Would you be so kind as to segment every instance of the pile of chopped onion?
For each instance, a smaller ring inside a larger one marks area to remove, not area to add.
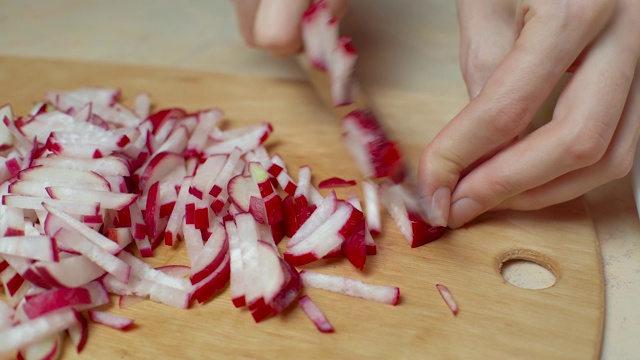
[[[218,127],[224,114],[218,107],[191,112],[176,107],[152,112],[149,94],[137,95],[134,110],[120,103],[119,89],[85,88],[72,91],[48,93],[26,116],[14,116],[10,106],[0,107],[0,165],[0,275],[7,299],[0,302],[0,353],[18,352],[24,358],[53,358],[67,337],[81,352],[88,334],[87,320],[124,331],[135,321],[97,309],[110,302],[109,294],[120,294],[120,308],[146,299],[179,308],[189,308],[194,301],[205,303],[228,284],[235,307],[247,306],[256,322],[277,314],[296,303],[303,286],[316,287],[393,305],[398,302],[399,288],[366,284],[350,279],[306,272],[304,279],[296,268],[323,258],[345,256],[357,269],[363,269],[367,255],[375,254],[373,235],[380,234],[380,217],[376,183],[364,180],[366,217],[358,197],[339,199],[333,191],[324,197],[313,184],[309,166],[299,168],[296,182],[279,155],[270,155],[263,145],[274,129],[268,122],[229,130]],[[160,246],[172,246],[184,240],[190,266],[174,264],[154,269],[144,261]],[[301,306],[321,331],[333,331],[327,319],[307,295]],[[346,182],[330,178],[322,187],[344,186]],[[289,239],[282,254],[277,246],[283,238]]]

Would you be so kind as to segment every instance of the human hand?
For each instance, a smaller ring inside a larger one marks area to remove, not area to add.
[[[257,48],[267,50],[276,56],[287,56],[292,55],[302,50],[301,27],[301,20],[303,12],[310,6],[311,0],[233,0],[235,7],[240,31],[247,45]],[[347,8],[347,0],[326,0],[330,7],[335,17],[339,19],[343,16]]]
[[[493,0],[489,1],[457,0],[461,34],[461,69],[472,101],[443,128],[423,152],[419,166],[419,183],[424,195],[423,202],[429,221],[434,225],[447,225],[452,228],[460,227],[485,212],[500,209],[533,210],[573,199],[602,184],[625,175],[630,171],[640,130],[640,71],[636,71],[640,52],[640,2],[633,0],[556,1],[552,0]],[[550,122],[527,135],[520,136],[568,68],[573,71],[572,77],[562,90]]]

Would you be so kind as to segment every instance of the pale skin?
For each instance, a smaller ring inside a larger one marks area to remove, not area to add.
[[[628,174],[631,168],[640,131],[640,71],[636,72],[640,55],[640,0],[457,0],[458,16],[461,36],[460,62],[470,101],[435,137],[426,147],[420,160],[418,178],[428,219],[432,224],[459,228],[485,212],[502,209],[534,210],[573,199],[599,186]],[[300,51],[300,15],[309,4],[309,0],[235,0],[241,31],[248,45],[267,50],[278,56],[291,55]],[[524,131],[556,85],[568,70],[573,74],[560,93],[551,121],[525,135]],[[346,1],[328,1],[337,16],[345,13]]]

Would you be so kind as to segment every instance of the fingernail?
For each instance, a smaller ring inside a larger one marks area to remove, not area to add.
[[[451,193],[450,189],[445,187],[440,187],[433,193],[431,197],[425,196],[420,203],[427,219],[432,226],[447,226]]]
[[[473,199],[469,198],[463,198],[456,201],[452,204],[450,212],[449,225],[450,228],[458,228],[462,226],[476,217],[483,211],[483,207],[480,203]]]

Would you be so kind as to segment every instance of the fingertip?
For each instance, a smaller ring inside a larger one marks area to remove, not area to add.
[[[502,148],[498,140],[494,141],[492,134],[486,135],[481,132],[487,129],[476,129],[464,120],[475,110],[467,107],[455,118],[441,130],[423,152],[419,165],[419,182],[424,195],[424,209],[432,211],[428,219],[439,225],[445,225],[454,229],[463,226],[489,208],[491,199],[484,196],[488,189],[484,188],[473,191],[476,187],[477,176],[470,180],[470,175],[475,173],[476,169],[494,156],[495,152]],[[434,203],[436,191],[441,188],[449,189],[447,208],[448,212],[444,212],[442,216],[438,216],[442,208],[442,199]],[[474,193],[474,200],[469,196]],[[477,194],[481,195],[478,200]]]
[[[424,194],[420,200],[420,205],[425,216],[429,224],[433,226],[447,226],[448,222],[451,194],[451,190],[446,187],[441,187],[431,194]]]
[[[304,0],[289,1],[277,0],[261,0],[256,17],[253,38],[256,46],[269,51],[278,56],[287,56],[295,54],[301,47],[302,41],[300,31],[301,18],[303,13],[308,5],[308,1]]]
[[[459,228],[463,226],[474,219],[478,216],[483,212],[484,208],[481,203],[471,198],[463,198],[456,201],[452,204],[450,209],[448,226],[453,229]]]
[[[423,151],[420,158],[418,166],[418,179],[422,185],[432,192],[434,192],[440,187],[446,187],[453,190],[457,183],[463,170],[466,168],[465,161],[455,154],[452,148],[450,134],[443,128]]]
[[[449,167],[441,165],[438,157],[434,155],[428,147],[423,153],[418,168],[418,179],[420,195],[419,203],[422,211],[429,224],[436,226],[447,226],[449,219],[449,211],[451,200],[451,195],[457,181],[457,177],[448,171]]]

